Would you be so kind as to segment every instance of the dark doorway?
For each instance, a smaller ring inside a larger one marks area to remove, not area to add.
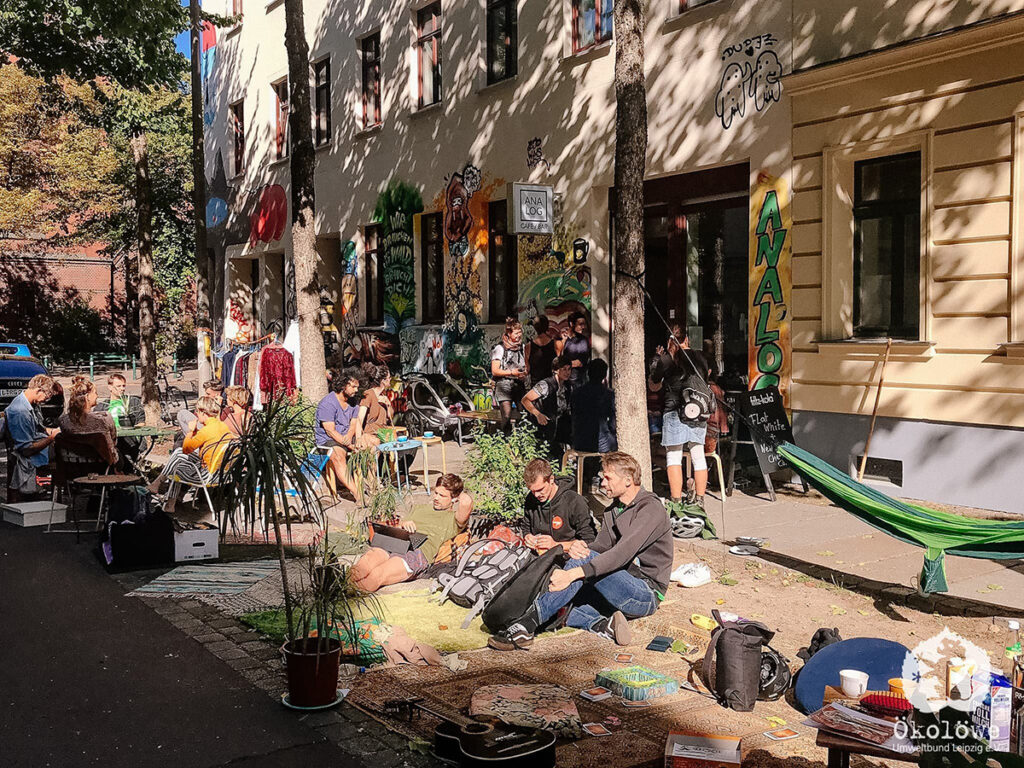
[[[738,376],[745,375],[747,364],[747,303],[748,285],[749,171],[747,164],[653,180],[645,183],[645,222],[646,286],[657,309],[669,324],[678,322],[688,330],[693,347],[708,352],[714,372]],[[665,343],[668,333],[661,318],[648,306],[645,313],[645,349],[648,356],[653,355],[657,346]]]

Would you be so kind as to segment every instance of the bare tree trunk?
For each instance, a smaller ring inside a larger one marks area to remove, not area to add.
[[[291,192],[292,211],[291,222],[292,257],[295,271],[296,303],[299,327],[301,380],[304,393],[314,404],[327,394],[324,348],[319,320],[320,300],[317,276],[317,261],[315,222],[315,152],[313,142],[309,54],[305,33],[302,0],[285,0],[285,40],[289,69],[289,107]]]
[[[124,267],[125,293],[124,319],[125,325],[125,355],[128,356],[136,354],[137,346],[138,312],[137,275],[137,255],[129,251],[125,255]]]
[[[711,305],[711,320],[713,356],[713,372],[716,377],[722,372],[724,365],[725,332],[724,325],[725,313],[724,309],[725,279],[724,234],[720,233],[716,235],[712,256],[712,274],[714,289],[714,294]]]
[[[144,129],[135,128],[130,139],[136,174],[136,204],[138,219],[138,279],[140,362],[142,378],[142,400],[146,415],[146,423],[153,425],[160,423],[160,409],[156,383],[156,335],[153,284],[154,272],[153,257],[152,208],[151,178],[149,172],[147,138]]]
[[[205,214],[206,199],[202,85],[201,80],[201,24],[199,0],[190,0],[191,92],[193,197],[195,237],[195,251],[197,278],[197,340],[199,381],[204,382],[212,377],[211,367],[204,351],[205,333],[200,328],[207,329],[211,328],[210,306],[211,286]]]
[[[644,3],[640,0],[614,0],[615,69],[614,78],[616,99],[614,226],[615,274],[613,316],[613,387],[616,393],[617,438],[620,449],[634,456],[640,462],[644,487],[651,488],[652,478],[650,439],[646,415],[646,379],[644,355],[644,296],[638,281],[645,268],[643,229],[644,180],[647,148],[647,113],[644,68]]]

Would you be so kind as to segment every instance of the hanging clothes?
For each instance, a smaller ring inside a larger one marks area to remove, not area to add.
[[[289,395],[296,389],[295,362],[293,354],[280,345],[275,344],[264,348],[260,357],[260,390],[263,403],[268,403],[273,397],[282,392]]]

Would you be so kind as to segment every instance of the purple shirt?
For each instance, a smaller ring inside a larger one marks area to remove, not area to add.
[[[343,406],[335,393],[330,393],[320,401],[316,411],[314,429],[314,434],[317,445],[328,445],[333,443],[333,438],[327,434],[323,427],[323,423],[334,423],[336,431],[343,435],[348,431],[351,421],[358,415],[358,405]]]

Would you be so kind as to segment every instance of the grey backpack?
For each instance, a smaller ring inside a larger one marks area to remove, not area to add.
[[[522,569],[531,558],[532,552],[528,548],[494,539],[484,539],[471,545],[462,555],[453,574],[441,573],[435,582],[434,590],[442,589],[438,602],[443,602],[448,599],[460,606],[471,609],[462,625],[462,629],[468,628],[473,619],[481,612],[506,583]],[[473,556],[483,547],[492,546],[497,542],[502,545],[498,551],[480,556],[475,562],[471,562]]]

